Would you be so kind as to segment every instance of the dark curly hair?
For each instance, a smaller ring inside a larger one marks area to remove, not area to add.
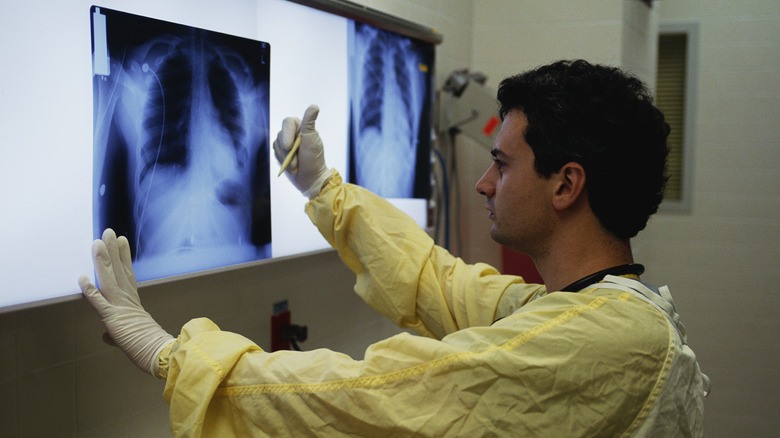
[[[564,60],[502,80],[497,93],[502,121],[510,110],[521,110],[527,117],[529,123],[524,137],[535,155],[535,169],[540,176],[548,178],[566,163],[575,162],[583,166],[586,177],[586,188],[591,209],[606,229],[623,240],[633,237],[646,226],[649,217],[657,211],[667,179],[666,162],[668,153],[667,140],[670,129],[661,112],[654,106],[651,94],[640,80],[616,68],[591,64],[583,60]]]

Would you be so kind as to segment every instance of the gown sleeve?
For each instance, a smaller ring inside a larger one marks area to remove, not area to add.
[[[307,204],[307,213],[324,237],[337,251],[342,260],[356,275],[355,291],[366,303],[400,327],[412,329],[418,334],[439,339],[448,334],[467,327],[489,325],[504,315],[496,314],[502,297],[510,286],[514,286],[509,300],[516,305],[521,305],[544,290],[541,285],[526,285],[519,276],[500,275],[495,268],[483,263],[467,264],[439,246],[407,215],[382,198],[358,186],[343,183],[336,171],[319,196]]]

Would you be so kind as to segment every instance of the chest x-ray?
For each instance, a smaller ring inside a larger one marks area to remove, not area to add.
[[[93,39],[94,141],[94,232],[96,237],[109,226],[130,240],[138,280],[159,278],[256,260],[269,257],[271,240],[268,147],[269,75],[270,47],[265,43],[110,10],[95,7],[91,10]]]
[[[431,134],[430,119],[433,48],[407,37],[358,22],[350,22],[349,34],[350,58],[350,122],[349,181],[365,187],[381,196],[392,198],[426,198],[429,192],[429,161]]]

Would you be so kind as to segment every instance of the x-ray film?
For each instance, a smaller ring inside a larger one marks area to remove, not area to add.
[[[350,119],[349,156],[349,181],[365,187],[381,196],[392,198],[428,198],[430,190],[430,152],[431,134],[432,72],[434,51],[431,45],[363,23],[350,21],[349,33]]]
[[[90,11],[92,27],[94,126],[93,228],[96,238],[108,227],[129,239],[137,278],[141,281],[184,274],[263,259],[271,256],[270,188],[268,143],[270,46],[266,43],[93,6]]]

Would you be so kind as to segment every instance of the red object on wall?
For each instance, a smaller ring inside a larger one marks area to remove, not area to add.
[[[528,283],[545,283],[529,256],[514,251],[502,245],[502,261],[503,267],[502,274],[519,275]]]
[[[495,116],[491,116],[488,120],[483,127],[482,132],[488,137],[492,136],[495,130],[501,123],[499,119]]]
[[[282,338],[282,327],[291,324],[291,312],[287,310],[271,316],[271,352],[283,350],[291,350],[291,345],[290,341]]]

